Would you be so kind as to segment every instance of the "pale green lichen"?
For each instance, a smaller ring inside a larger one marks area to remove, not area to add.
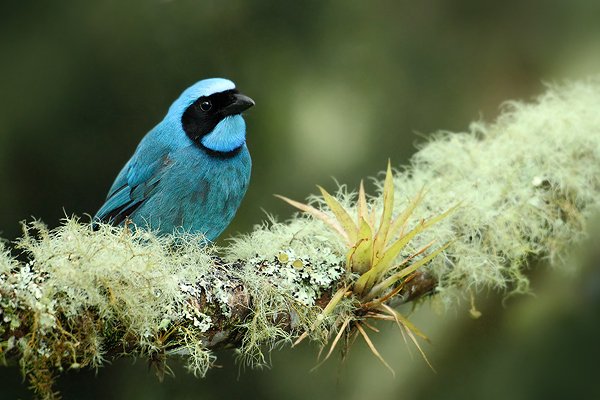
[[[561,257],[570,243],[580,240],[584,232],[584,221],[600,206],[600,99],[600,77],[594,77],[585,81],[553,86],[534,103],[508,102],[495,123],[474,122],[465,133],[439,132],[414,155],[410,166],[395,174],[395,209],[403,211],[420,190],[425,188],[426,194],[417,206],[412,223],[441,213],[460,202],[461,207],[448,218],[439,222],[434,229],[427,230],[410,243],[414,251],[433,240],[443,243],[453,241],[445,256],[433,261],[431,268],[440,281],[439,290],[450,296],[450,289],[459,288],[481,289],[489,287],[524,291],[528,290],[528,281],[523,271],[529,257],[546,257],[554,265],[561,265]],[[343,243],[319,221],[301,216],[285,224],[274,222],[269,229],[259,228],[248,235],[235,239],[228,249],[229,258],[272,257],[283,248],[290,248],[296,253],[318,260],[334,255],[340,257],[345,251]],[[355,196],[342,187],[337,195],[345,208],[352,209]],[[312,202],[333,217],[320,197],[311,197]],[[373,199],[380,214],[383,200],[378,196]]]
[[[400,207],[424,185],[429,189],[417,213],[441,211],[460,200],[462,206],[451,219],[439,223],[435,229],[424,233],[413,242],[416,247],[432,239],[455,241],[445,257],[434,260],[432,268],[440,279],[440,290],[445,291],[454,287],[480,289],[488,287],[507,288],[518,291],[528,291],[528,281],[523,272],[530,257],[546,257],[552,265],[566,267],[561,258],[570,244],[583,238],[585,220],[600,209],[600,77],[585,81],[552,87],[534,103],[509,102],[504,105],[502,114],[494,124],[473,123],[468,132],[460,134],[439,133],[412,158],[412,167],[397,176],[396,183],[404,196],[398,198]]]
[[[332,314],[322,316],[319,301],[352,280],[345,268],[347,245],[322,222],[301,214],[286,223],[271,221],[255,228],[251,233],[233,239],[225,249],[202,246],[202,238],[192,236],[160,237],[144,231],[102,226],[98,232],[72,218],[53,231],[38,222],[29,225],[14,251],[25,251],[30,262],[20,263],[0,244],[0,335],[0,357],[17,353],[22,366],[39,393],[49,393],[52,373],[66,367],[101,366],[108,345],[121,344],[126,351],[160,360],[167,354],[187,354],[191,371],[202,376],[215,360],[209,348],[226,339],[226,332],[233,329],[243,333],[237,350],[246,363],[264,364],[264,350],[289,342],[300,333],[310,331],[312,338],[325,342],[342,322],[350,319],[357,304],[350,297],[342,299]],[[457,293],[491,287],[519,291],[529,290],[524,270],[530,257],[545,257],[557,266],[569,245],[583,236],[585,220],[600,207],[600,78],[553,87],[534,103],[506,103],[502,114],[494,124],[476,123],[465,133],[438,133],[414,155],[411,166],[395,174],[394,210],[403,210],[422,188],[426,190],[409,223],[409,228],[460,203],[461,207],[410,242],[405,252],[412,253],[434,240],[452,245],[425,267],[439,279],[438,295],[446,301]],[[233,292],[241,286],[252,301],[248,314],[238,321]],[[353,211],[356,194],[343,188],[336,195],[343,207]],[[379,216],[384,203],[380,195],[369,199]],[[311,197],[312,204],[331,215],[321,197]],[[225,266],[214,260],[217,252],[225,259]],[[203,300],[203,304],[190,303],[190,298]]]
[[[202,238],[197,236],[158,237],[149,232],[103,225],[98,232],[74,219],[68,219],[58,229],[50,230],[38,221],[25,226],[23,237],[17,243],[15,251],[23,251],[31,261],[21,265],[6,252],[2,252],[0,276],[0,308],[2,315],[2,354],[18,351],[21,366],[38,392],[47,394],[52,371],[60,371],[63,367],[77,368],[102,365],[107,348],[121,345],[126,353],[148,355],[162,371],[165,354],[186,354],[188,366],[194,374],[203,375],[213,363],[215,357],[209,349],[218,343],[219,332],[213,335],[212,330],[224,332],[223,341],[235,329],[246,331],[237,350],[245,361],[253,365],[265,364],[262,348],[270,348],[283,342],[289,342],[294,332],[306,329],[317,313],[314,304],[316,297],[329,287],[334,286],[342,271],[338,258],[328,256],[329,264],[295,256],[291,250],[287,250],[289,261],[253,259],[238,261],[233,265],[218,266],[214,248],[202,245]],[[223,318],[231,318],[233,293],[238,286],[243,287],[247,296],[253,300],[250,315],[243,321],[223,322]]]

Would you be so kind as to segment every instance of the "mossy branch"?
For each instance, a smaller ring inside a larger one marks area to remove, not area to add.
[[[490,287],[519,292],[529,290],[524,270],[531,259],[546,258],[557,267],[571,244],[582,239],[586,220],[600,209],[600,82],[597,78],[551,88],[532,104],[508,102],[495,124],[473,123],[467,133],[439,133],[414,155],[411,166],[378,183],[381,194],[367,199],[361,186],[358,195],[342,187],[335,196],[311,197],[310,215],[300,214],[286,223],[271,221],[255,228],[250,234],[234,238],[226,248],[202,247],[200,238],[192,236],[158,237],[148,232],[103,226],[97,231],[73,218],[51,231],[39,222],[28,224],[12,252],[0,248],[0,356],[5,363],[17,362],[41,397],[52,397],[52,379],[66,368],[100,367],[106,359],[124,355],[146,355],[164,373],[167,355],[187,356],[189,369],[202,376],[214,362],[213,348],[232,347],[249,364],[265,363],[264,351],[306,336],[323,344],[332,339],[334,346],[344,333],[357,332],[372,346],[361,323],[366,317],[394,320],[411,335],[421,333],[391,307],[400,303],[415,300],[433,292],[448,304],[457,295]]]

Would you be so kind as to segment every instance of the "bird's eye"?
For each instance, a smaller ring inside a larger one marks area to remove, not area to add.
[[[212,103],[210,101],[206,100],[202,102],[201,101],[200,107],[202,111],[209,111],[212,107]]]

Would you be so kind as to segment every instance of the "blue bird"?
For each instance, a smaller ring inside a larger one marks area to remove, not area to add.
[[[252,99],[238,92],[234,83],[226,79],[214,78],[202,80],[185,90],[170,107],[164,119],[145,135],[132,156],[120,172],[109,191],[105,202],[94,217],[94,223],[105,222],[117,225],[129,220],[139,227],[146,227],[163,235],[179,231],[204,234],[208,240],[214,241],[231,222],[246,192],[251,172],[251,159],[246,143],[246,125],[241,113],[256,104]]]

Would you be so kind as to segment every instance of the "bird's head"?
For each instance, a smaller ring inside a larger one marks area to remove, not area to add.
[[[241,113],[254,105],[254,101],[249,97],[239,93],[232,81],[220,78],[213,78],[199,81],[184,91],[169,109],[168,116],[181,126],[187,137],[200,147],[210,152],[228,153],[238,150],[245,142],[245,123]]]

